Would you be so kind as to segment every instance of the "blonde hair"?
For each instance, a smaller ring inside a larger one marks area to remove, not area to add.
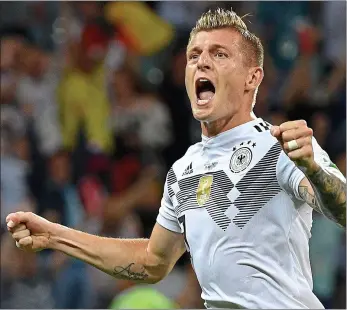
[[[245,60],[253,65],[254,64],[263,67],[264,57],[264,52],[262,44],[259,38],[248,30],[246,25],[242,18],[248,15],[248,14],[243,17],[238,16],[232,9],[228,10],[218,8],[214,10],[215,11],[210,10],[202,14],[196,23],[190,34],[188,45],[196,34],[201,31],[207,31],[217,29],[230,28],[235,30],[241,35],[243,39],[241,44],[241,48],[245,56]]]

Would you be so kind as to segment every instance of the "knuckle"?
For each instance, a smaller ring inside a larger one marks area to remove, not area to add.
[[[310,145],[305,145],[304,149],[305,153],[305,155],[310,155],[312,153],[312,149],[311,149]]]
[[[309,141],[307,137],[304,137],[300,139],[300,145],[301,147],[305,147],[309,142]]]
[[[27,229],[23,230],[18,232],[16,232],[13,234],[13,238],[18,239],[20,239],[30,236],[30,231]]]
[[[13,230],[13,232],[18,232],[23,230],[26,229],[26,225],[22,224],[18,224],[20,225],[15,226]]]
[[[17,231],[16,233],[14,233],[13,232],[12,237],[17,240],[18,239],[20,239],[20,235]]]
[[[27,229],[21,232],[21,236],[22,238],[26,237],[30,235],[30,231]]]
[[[287,129],[289,126],[290,128],[291,122],[285,122],[283,123],[279,126],[279,128],[282,132],[283,131]]]
[[[307,123],[304,119],[300,119],[302,120],[299,120],[299,124],[303,126],[306,126],[307,124]]]
[[[313,134],[313,129],[309,127],[308,126],[307,131],[308,135],[312,136]]]
[[[286,131],[282,133],[282,138],[284,141],[288,141],[289,137],[289,135],[288,131]]]
[[[27,240],[26,238],[25,238],[21,238],[19,241],[20,244],[24,246],[25,244],[26,246]]]

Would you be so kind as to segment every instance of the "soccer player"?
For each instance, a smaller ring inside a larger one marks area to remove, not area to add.
[[[312,281],[308,246],[313,208],[345,228],[346,214],[346,180],[312,136],[312,131],[303,120],[292,121],[276,126],[272,126],[260,118],[256,118],[252,111],[258,89],[263,77],[263,48],[259,39],[249,31],[240,17],[232,11],[218,9],[203,14],[192,31],[187,48],[186,86],[194,117],[201,122],[202,140],[188,149],[185,155],[174,164],[168,173],[158,217],[150,239],[137,239],[133,240],[105,238],[84,233],[50,222],[32,213],[20,212],[7,215],[7,226],[20,249],[31,251],[54,249],[80,259],[117,278],[149,283],[154,283],[164,278],[171,270],[180,256],[187,250],[191,256],[191,261],[202,289],[202,297],[207,308],[324,308],[312,291]]]

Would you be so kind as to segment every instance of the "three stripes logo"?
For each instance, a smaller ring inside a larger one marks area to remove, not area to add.
[[[192,162],[191,162],[184,171],[182,175],[183,176],[188,175],[193,173]]]

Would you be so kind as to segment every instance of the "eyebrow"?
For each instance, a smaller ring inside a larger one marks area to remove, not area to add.
[[[230,50],[226,47],[222,45],[218,44],[212,44],[212,46],[210,46],[210,49],[214,50],[219,49],[224,49],[229,51]],[[188,54],[195,51],[201,51],[201,48],[197,46],[194,46],[190,48],[187,48],[187,54]]]
[[[197,51],[201,51],[201,47],[200,49],[198,46],[194,46],[190,48],[188,46],[186,53],[187,54],[191,53],[189,52]]]

